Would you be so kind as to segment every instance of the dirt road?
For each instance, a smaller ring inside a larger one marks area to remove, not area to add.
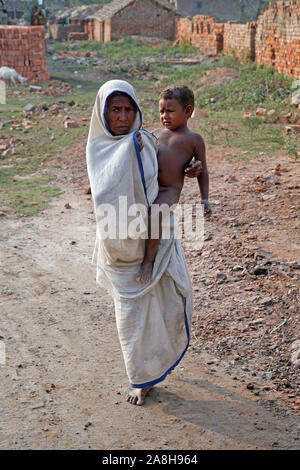
[[[1,334],[6,350],[6,363],[0,366],[1,387],[0,396],[1,419],[0,428],[0,449],[294,449],[299,448],[299,419],[291,410],[276,402],[271,406],[247,388],[248,378],[239,379],[238,371],[230,376],[222,363],[214,360],[204,352],[191,349],[180,365],[165,381],[154,388],[143,408],[126,404],[127,381],[115,326],[113,304],[111,298],[95,284],[95,267],[91,263],[95,230],[92,203],[89,196],[80,188],[68,183],[68,172],[60,182],[64,194],[52,200],[48,208],[38,216],[31,218],[16,218],[8,210],[1,218],[0,262],[1,308]],[[64,208],[67,202],[72,208]]]

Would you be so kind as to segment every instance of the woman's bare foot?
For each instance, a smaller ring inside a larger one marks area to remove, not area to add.
[[[151,389],[153,387],[145,387],[147,388],[134,389],[130,392],[127,398],[127,402],[131,403],[132,404],[141,406],[144,403],[146,396]]]
[[[151,261],[144,261],[141,266],[141,269],[136,279],[136,281],[141,283],[146,284],[150,282],[152,276],[153,264]]]

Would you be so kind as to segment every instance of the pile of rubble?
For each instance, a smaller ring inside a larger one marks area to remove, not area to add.
[[[21,75],[29,79],[33,82],[40,81],[49,81],[49,74],[46,68],[46,54],[45,31],[44,26],[36,26],[32,27],[26,26],[6,26],[0,25],[0,47],[1,51],[0,58],[0,66],[6,66],[14,69]]]
[[[9,129],[11,131],[19,131],[25,134],[29,133],[31,129],[38,125],[41,121],[55,116],[59,118],[65,128],[86,127],[89,125],[89,118],[78,116],[79,112],[71,116],[67,115],[74,106],[76,109],[76,104],[73,100],[67,101],[63,99],[55,103],[50,104],[44,103],[37,104],[29,103],[23,108],[24,116],[19,117],[6,121],[0,122],[0,129],[5,128]],[[12,138],[18,140],[12,140],[5,136],[1,136],[2,142],[0,148],[0,156],[4,157],[11,153],[13,154],[12,150],[13,144],[20,140],[17,138]],[[54,134],[51,139],[52,140],[56,139],[55,138]]]
[[[29,85],[29,90],[31,93],[35,93],[42,96],[52,96],[52,97],[65,95],[73,93],[74,88],[71,84],[58,80],[52,80],[47,83],[41,86],[33,85]],[[7,87],[8,97],[11,94],[15,96],[28,96],[28,88],[25,87],[14,90]]]

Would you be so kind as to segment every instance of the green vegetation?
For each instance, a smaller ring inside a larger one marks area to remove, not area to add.
[[[62,193],[57,187],[46,184],[50,182],[50,178],[35,177],[20,179],[15,178],[17,174],[16,170],[4,168],[0,167],[0,180],[1,192],[0,192],[3,203],[13,208],[16,213],[28,216],[34,215],[45,207],[45,205],[49,199]]]
[[[7,98],[8,105],[0,105],[0,122],[9,121],[18,126],[17,128],[6,126],[1,130],[1,135],[6,137],[11,142],[17,142],[13,145],[14,153],[9,152],[6,156],[0,155],[0,199],[2,203],[9,206],[18,214],[29,216],[34,215],[45,207],[49,199],[62,193],[60,189],[54,185],[50,177],[43,177],[38,174],[42,164],[50,156],[62,151],[64,147],[70,146],[80,136],[86,131],[86,127],[70,128],[66,129],[55,121],[51,124],[50,119],[39,121],[38,115],[33,115],[32,120],[35,124],[27,133],[23,132],[22,120],[24,116],[23,109],[25,102],[34,101],[45,103],[47,99],[32,100],[32,96],[23,97],[22,102],[19,98],[17,105],[14,99]],[[60,97],[56,100],[47,97],[49,102],[59,101]],[[23,90],[18,85],[17,90]],[[5,141],[0,138],[0,144]],[[54,162],[53,167],[59,167]]]
[[[234,3],[239,7],[241,14],[241,21],[247,23],[245,22],[252,21],[256,21],[258,17],[263,11],[267,9],[270,2],[273,1],[277,1],[275,0],[235,0]]]
[[[294,130],[290,130],[292,131],[288,132],[285,138],[285,146],[287,150],[288,155],[289,155],[295,159],[295,161],[300,157],[300,153],[299,150],[300,146],[299,144],[299,140],[297,137],[297,135]]]
[[[229,114],[225,111],[211,111],[202,126],[197,129],[203,136],[209,146],[214,145],[221,146],[228,149],[232,148],[237,150],[239,158],[243,158],[241,152],[249,151],[249,156],[256,155],[261,151],[273,153],[286,147],[286,138],[283,134],[282,129],[271,124],[264,123],[261,117],[241,118],[241,113],[238,111],[234,111]]]
[[[119,61],[125,58],[130,58],[134,60],[138,60],[149,57],[155,57],[162,55],[171,57],[177,54],[196,54],[199,52],[197,48],[187,43],[179,44],[173,46],[171,42],[166,40],[158,44],[152,44],[146,41],[141,41],[125,36],[120,41],[116,41],[104,43],[97,41],[80,41],[79,46],[75,51],[84,52],[97,52],[106,56],[113,61]],[[61,50],[65,51],[72,50],[72,45],[67,42],[57,42],[55,45],[55,50]]]
[[[236,109],[253,108],[259,105],[274,109],[279,112],[287,108],[287,100],[291,93],[291,87],[293,80],[281,74],[275,72],[274,69],[261,66],[256,67],[256,65],[252,63],[246,65],[242,65],[235,59],[225,57],[219,62],[218,67],[226,67],[230,66],[239,70],[239,78],[222,86],[209,88],[197,98],[197,105],[201,107],[206,107],[212,98],[216,99],[218,109]]]

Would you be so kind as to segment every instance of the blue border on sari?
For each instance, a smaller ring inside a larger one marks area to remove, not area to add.
[[[141,176],[143,186],[147,202],[148,206],[149,209],[150,205],[147,195],[147,190],[146,185],[144,172],[142,160],[140,152],[137,138],[136,133],[134,133],[133,138],[136,152],[138,161],[139,168]]]

